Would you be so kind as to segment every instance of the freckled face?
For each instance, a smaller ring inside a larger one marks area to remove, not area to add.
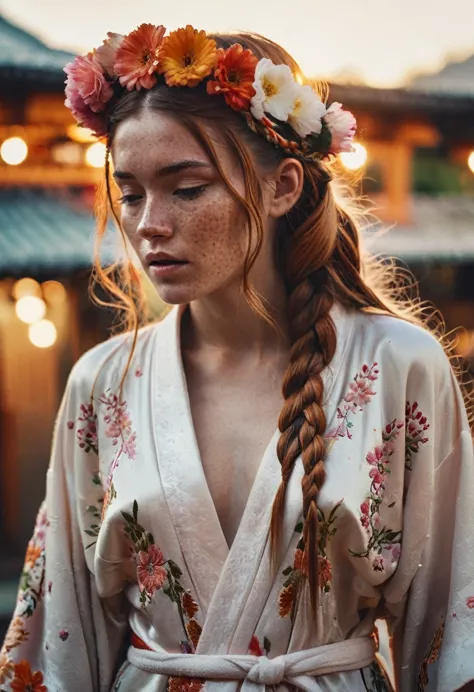
[[[114,176],[122,195],[121,217],[122,227],[139,257],[144,268],[163,300],[171,304],[183,304],[212,294],[234,283],[240,283],[247,245],[247,236],[242,212],[203,150],[186,128],[174,116],[145,110],[139,117],[129,118],[118,125],[112,147]],[[217,143],[216,148],[220,162],[228,178],[240,194],[245,193],[242,173],[224,146]]]

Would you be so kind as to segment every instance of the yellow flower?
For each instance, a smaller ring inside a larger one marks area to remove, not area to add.
[[[164,75],[167,86],[185,86],[192,87],[196,86],[211,73],[217,63],[217,50],[215,41],[207,38],[205,31],[197,31],[190,24],[171,33],[164,39],[159,52],[159,71]]]

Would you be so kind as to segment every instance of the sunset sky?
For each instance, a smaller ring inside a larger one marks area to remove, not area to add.
[[[52,46],[84,52],[101,42],[107,31],[128,32],[141,22],[164,24],[169,30],[188,23],[207,30],[225,30],[248,29],[262,33],[279,42],[290,51],[310,76],[337,77],[343,72],[355,74],[378,86],[390,86],[399,84],[416,71],[434,71],[442,67],[447,59],[461,59],[474,52],[474,12],[472,0],[452,0],[448,3],[424,0],[331,0],[208,0],[167,0],[83,0],[68,2],[64,0],[0,0],[0,11],[10,20],[35,33]]]

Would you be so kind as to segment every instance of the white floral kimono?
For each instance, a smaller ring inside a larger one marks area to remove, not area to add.
[[[173,309],[163,322],[141,330],[130,371],[120,396],[120,382],[129,353],[130,337],[117,337],[87,352],[73,369],[57,421],[46,495],[26,556],[15,613],[0,656],[0,691],[46,692],[146,692],[251,691],[385,692],[392,688],[375,653],[374,619],[386,618],[393,641],[396,688],[402,692],[452,692],[474,678],[474,471],[472,441],[461,395],[441,346],[424,330],[390,317],[347,312],[339,307],[333,310],[339,339],[336,354],[325,375],[325,405],[327,413],[327,479],[319,498],[320,533],[319,550],[320,604],[315,622],[311,615],[302,534],[301,463],[296,464],[288,491],[284,518],[282,560],[275,575],[270,569],[268,536],[272,502],[280,481],[280,466],[276,455],[277,431],[268,444],[232,547],[227,546],[206,481],[195,437],[180,352],[179,331],[182,309]]]

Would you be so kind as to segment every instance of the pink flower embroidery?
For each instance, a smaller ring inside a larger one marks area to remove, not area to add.
[[[471,596],[466,598],[466,606],[470,609],[474,609],[474,596]]]
[[[384,571],[384,560],[382,556],[381,555],[377,555],[373,558],[372,562],[372,566],[375,572],[376,571]]]
[[[352,438],[350,429],[354,426],[350,418],[358,412],[362,411],[364,406],[369,403],[375,392],[373,388],[373,384],[377,379],[379,372],[376,362],[371,366],[363,365],[360,372],[356,375],[350,385],[349,392],[347,392],[337,410],[337,418],[340,422],[326,434],[326,439],[335,439],[343,437]]]
[[[74,427],[74,421],[68,421],[67,426],[69,430],[72,430]]]
[[[429,427],[426,416],[418,409],[418,402],[415,401],[414,403],[406,402],[405,421],[406,428],[405,447],[405,467],[410,471],[412,467],[413,455],[419,452],[420,445],[425,444],[429,439],[425,434]]]
[[[155,591],[160,589],[163,585],[167,576],[166,570],[163,566],[164,562],[164,557],[162,553],[155,544],[151,544],[146,552],[141,550],[137,556],[137,576],[140,589],[145,591],[148,594],[153,595]]]
[[[63,629],[58,634],[59,638],[63,641],[65,641],[69,638],[69,634],[68,631]]]
[[[143,376],[143,372],[141,368],[137,368],[135,371],[135,376],[138,378]]]
[[[80,447],[88,454],[91,450],[98,454],[97,423],[97,418],[94,412],[92,404],[81,404],[80,407],[81,414],[78,418],[78,421],[83,425],[77,429],[77,439]]]

